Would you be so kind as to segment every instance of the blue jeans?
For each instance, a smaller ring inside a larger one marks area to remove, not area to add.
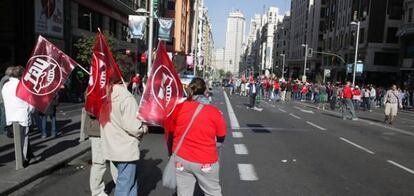
[[[118,176],[115,189],[115,196],[137,196],[138,194],[138,187],[137,176],[138,170],[137,165],[138,161],[134,161],[130,162],[113,162],[117,168],[118,172]]]
[[[54,115],[40,115],[41,121],[41,127],[42,127],[41,129],[42,135],[47,136],[47,131],[46,133],[47,127],[47,118],[50,117],[51,121],[51,134],[52,136],[56,136],[57,135],[56,122],[56,116]]]
[[[5,133],[6,121],[5,110],[4,103],[1,103],[0,106],[0,116],[1,114],[0,119],[0,134],[4,134]]]

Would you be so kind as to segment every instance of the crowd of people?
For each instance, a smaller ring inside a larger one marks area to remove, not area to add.
[[[250,76],[248,77],[243,76],[239,78],[233,78],[229,80],[230,94],[237,94],[241,96],[250,96],[250,108],[257,109],[255,103],[265,100],[276,102],[280,101],[283,102],[298,101],[315,103],[318,109],[324,110],[329,107],[332,110],[341,109],[343,119],[349,119],[358,120],[355,111],[358,110],[369,112],[376,108],[383,108],[386,116],[386,121],[393,124],[396,114],[392,115],[388,114],[389,107],[387,105],[390,101],[395,102],[394,97],[389,97],[390,89],[398,102],[398,108],[405,110],[413,108],[414,100],[413,91],[408,89],[402,89],[396,86],[391,85],[387,88],[370,84],[359,86],[358,85],[352,86],[350,82],[341,83],[337,82],[318,83],[304,82],[298,79],[294,80],[291,79],[287,80],[273,76],[261,75],[257,77]]]

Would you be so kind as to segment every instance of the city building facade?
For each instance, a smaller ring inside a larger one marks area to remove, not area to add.
[[[238,75],[239,73],[240,62],[242,53],[242,48],[244,39],[245,21],[244,15],[238,10],[229,13],[229,15],[227,19],[227,23],[225,43],[225,71],[230,71],[234,75]]]

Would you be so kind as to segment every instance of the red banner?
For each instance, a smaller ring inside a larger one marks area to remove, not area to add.
[[[93,52],[91,63],[91,74],[87,91],[87,96],[85,104],[85,110],[91,114],[98,118],[101,116],[101,109],[102,105],[106,98],[109,98],[110,84],[113,84],[122,80],[122,76],[109,48],[104,36],[100,31],[96,37],[95,46]],[[110,120],[108,119],[103,121]]]
[[[168,55],[163,42],[160,42],[157,52],[155,61],[148,79],[146,86],[140,105],[138,114],[138,118],[145,122],[150,124],[159,126],[163,126],[165,118],[169,116],[173,111],[183,96],[183,88],[179,77]]]
[[[26,68],[16,90],[16,96],[33,106],[38,110],[42,112],[45,112],[55,95],[73,70],[78,64],[78,63],[64,53],[51,43],[41,36],[39,36],[35,47],[30,58],[27,63]]]

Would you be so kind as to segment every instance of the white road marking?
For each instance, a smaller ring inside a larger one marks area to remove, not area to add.
[[[248,150],[246,146],[243,144],[234,144],[235,154],[240,155],[246,155],[248,154]]]
[[[373,125],[387,129],[403,134],[411,136],[414,136],[414,133],[409,131],[407,131],[397,128],[388,126],[380,123],[376,123],[368,120],[360,119],[359,117],[359,121],[362,122],[364,122],[370,125]],[[341,117],[341,115],[340,113],[326,110],[324,112],[336,115],[336,116]],[[302,105],[315,108],[317,107],[310,105],[303,103],[299,103]],[[298,109],[300,107],[294,107]]]
[[[391,160],[387,160],[387,162],[393,164],[393,165],[398,167],[412,174],[414,174],[414,170],[410,169],[406,167]]]
[[[232,132],[233,139],[234,138],[243,138],[243,133],[241,132]]]
[[[295,108],[301,111],[302,112],[307,113],[314,114],[314,112],[310,110],[306,110],[296,106],[293,108]]]
[[[353,146],[358,148],[366,152],[371,154],[375,154],[374,152],[370,150],[355,143],[350,141],[351,140],[348,140],[342,137],[340,137],[340,139],[348,143],[349,144],[353,145]]]
[[[233,130],[259,130],[276,131],[308,131],[305,129],[287,128],[283,128],[269,127],[268,127],[240,127]]]
[[[223,91],[224,95],[227,108],[228,114],[230,119],[231,127],[232,129],[236,129],[240,127],[239,123],[232,107],[228,97],[225,91]]]
[[[301,119],[302,118],[291,113],[289,115],[297,119]]]
[[[259,179],[256,173],[253,165],[251,164],[238,164],[239,176],[240,174],[240,180],[245,181],[257,181]]]
[[[311,122],[307,121],[306,122],[306,123],[321,130],[326,131],[326,129]]]
[[[281,112],[286,113],[286,111],[284,110],[279,108],[279,112],[280,110]]]

